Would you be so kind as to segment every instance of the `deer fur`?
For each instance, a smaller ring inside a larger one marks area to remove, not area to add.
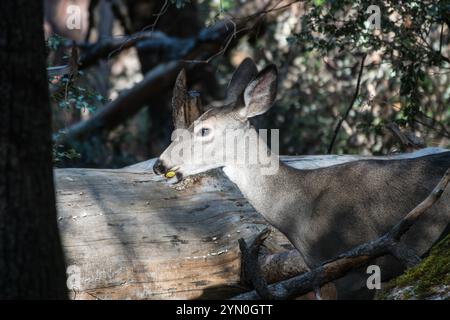
[[[235,73],[230,83],[226,99],[222,106],[206,107],[207,111],[193,122],[186,123],[187,117],[174,120],[178,127],[188,128],[192,140],[180,142],[176,136],[171,144],[154,165],[154,172],[161,175],[174,168],[176,176],[170,180],[175,183],[187,176],[220,167],[255,209],[272,225],[283,233],[301,253],[307,265],[312,268],[358,245],[376,238],[386,232],[429,194],[450,165],[450,151],[411,159],[391,160],[362,160],[311,170],[301,170],[290,167],[280,162],[277,155],[271,152],[250,124],[248,119],[265,112],[271,107],[276,97],[277,69],[272,65],[258,73],[255,65],[251,59],[245,59]],[[170,155],[174,148],[183,144],[189,149],[196,144],[204,144],[206,149],[218,148],[217,140],[227,130],[243,129],[241,138],[262,145],[259,155],[278,164],[277,172],[271,175],[263,174],[260,164],[236,164],[212,157],[196,164],[183,159],[175,163]],[[450,219],[450,192],[448,189],[427,215],[406,234],[402,242],[422,256],[445,231]],[[365,286],[366,270],[360,270],[337,282],[340,297],[347,297],[349,292]],[[374,264],[379,264],[385,279],[399,273],[401,266],[393,257],[378,259]],[[181,96],[178,90],[173,96]],[[174,104],[174,110],[181,107]]]

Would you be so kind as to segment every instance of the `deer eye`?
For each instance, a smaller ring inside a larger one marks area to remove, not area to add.
[[[210,129],[208,128],[201,128],[199,132],[199,134],[203,137],[207,136],[210,132]]]

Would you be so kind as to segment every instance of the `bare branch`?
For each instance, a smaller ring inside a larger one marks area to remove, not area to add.
[[[231,15],[224,21],[231,23],[233,27],[234,32],[229,35],[222,46],[221,50],[206,59],[200,60],[183,60],[183,62],[190,63],[202,63],[206,64],[210,62],[215,58],[225,53],[229,47],[233,40],[235,40],[239,34],[252,30],[260,23],[262,19],[266,17],[269,13],[277,11],[281,11],[286,9],[292,6],[293,4],[301,2],[301,0],[295,0],[285,5],[278,7],[282,0],[278,0],[276,4],[271,8],[269,8],[271,2],[269,1],[264,9],[256,13],[249,15],[245,17],[237,18]],[[257,18],[255,22],[250,26],[246,26],[238,29],[238,24],[232,20],[240,20],[249,21],[255,17]]]
[[[264,7],[255,13],[245,16],[235,16],[231,14],[226,18],[210,28],[206,28],[196,37],[184,39],[169,37],[160,32],[155,30],[156,25],[161,15],[164,14],[168,7],[167,0],[156,17],[155,22],[132,35],[102,39],[96,44],[79,44],[85,51],[81,59],[81,68],[87,68],[99,60],[104,58],[108,59],[124,50],[146,41],[145,46],[159,48],[163,43],[167,45],[189,41],[193,43],[221,42],[221,49],[217,52],[205,59],[185,59],[183,54],[179,54],[179,59],[186,63],[208,63],[213,59],[222,54],[227,50],[234,39],[240,34],[244,34],[253,28],[265,17],[270,13],[284,10],[296,3],[302,2],[299,0],[294,0],[285,5],[278,7],[280,0],[272,7],[273,0],[269,0],[262,6]],[[216,33],[216,30],[225,26],[227,33],[222,37],[210,37]],[[256,19],[255,23],[248,25],[249,22]],[[176,52],[179,50],[169,50],[168,51]],[[244,8],[239,11],[246,12]],[[154,44],[149,41],[154,40]]]
[[[118,98],[102,108],[89,119],[83,122],[74,125],[64,130],[65,134],[60,135],[59,143],[70,140],[85,137],[94,132],[115,127],[125,119],[133,115],[148,101],[162,89],[172,85],[176,75],[185,62],[208,62],[225,51],[229,46],[233,39],[240,37],[252,28],[246,25],[250,19],[246,19],[236,25],[232,22],[223,21],[211,27],[201,30],[196,37],[182,39],[167,36],[163,33],[155,31],[140,33],[122,39],[112,38],[102,41],[91,47],[85,48],[85,54],[81,57],[80,68],[85,68],[102,58],[106,58],[113,52],[119,52],[124,49],[140,43],[151,48],[159,49],[164,48],[176,56],[170,56],[172,61],[159,65],[149,72],[140,83]],[[282,10],[280,8],[274,8],[269,11],[265,7],[263,11],[265,15],[269,12]],[[224,38],[226,41],[225,47],[221,47]],[[269,5],[273,1],[268,1],[265,5]],[[168,75],[163,75],[165,69]],[[194,66],[187,66],[188,70]]]
[[[59,143],[70,140],[88,136],[91,133],[105,129],[113,128],[124,121],[123,120],[133,115],[153,96],[172,85],[176,75],[183,65],[180,59],[158,65],[147,73],[142,81],[137,84],[131,89],[121,95],[115,100],[98,110],[92,117],[85,121],[75,124],[70,127],[63,130],[63,134],[59,136]],[[212,51],[218,50],[217,45],[206,41],[205,43],[199,42],[188,51],[185,56],[186,58],[199,57]],[[201,36],[207,39],[222,39],[224,34],[229,33],[223,24],[210,30]]]
[[[386,127],[400,143],[402,151],[403,150],[408,151],[412,151],[423,148],[426,146],[423,140],[424,139],[418,138],[420,137],[415,136],[413,132],[403,132],[396,123],[390,123],[386,124],[385,128]]]
[[[340,129],[343,123],[347,118],[350,112],[354,105],[359,94],[362,75],[363,73],[364,65],[367,55],[365,53],[361,60],[357,83],[353,97],[346,111],[339,121],[335,128],[334,133],[327,152],[329,154],[331,154],[336,139]]]
[[[155,15],[156,17],[154,23],[148,26],[144,27],[141,31],[136,34],[131,36],[126,42],[122,43],[119,47],[112,51],[108,54],[107,59],[109,59],[115,54],[123,50],[123,48],[132,46],[134,44],[128,44],[128,42],[135,43],[136,43],[137,39],[141,39],[141,35],[147,30],[150,28],[151,29],[150,34],[150,36],[153,35],[156,26],[160,18],[167,10],[169,6],[168,1],[169,0],[165,0],[165,1],[159,12]]]
[[[181,67],[179,62],[173,61],[168,63],[159,65],[146,74],[144,79],[127,92],[123,94],[106,106],[100,109],[89,119],[85,121],[77,123],[62,131],[62,135],[60,135],[58,143],[62,143],[69,140],[79,138],[88,135],[93,132],[101,129],[114,127],[120,123],[130,115],[136,113],[147,99],[161,91],[164,88],[169,86]]]

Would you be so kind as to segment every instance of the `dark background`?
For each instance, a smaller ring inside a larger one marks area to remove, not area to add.
[[[85,0],[69,1],[47,0],[45,4],[45,28],[48,45],[48,66],[56,66],[70,63],[71,39],[78,45],[80,71],[68,81],[56,82],[56,93],[51,93],[54,133],[62,136],[55,145],[55,164],[60,167],[120,167],[158,156],[168,144],[172,128],[170,98],[176,73],[167,66],[171,62],[187,68],[190,88],[199,92],[204,105],[222,98],[234,68],[248,55],[261,67],[274,62],[280,70],[278,100],[270,112],[255,121],[260,128],[280,128],[280,154],[327,154],[339,119],[344,117],[331,153],[384,154],[427,146],[449,147],[450,143],[450,75],[448,31],[449,1],[295,1],[291,0],[215,1]],[[94,124],[95,129],[64,137],[64,131],[110,106],[119,96],[136,95],[123,104],[120,112],[113,112],[110,117]],[[81,13],[81,30],[69,30],[66,25],[69,5],[78,5]],[[145,87],[141,96],[129,90],[155,70],[163,76]],[[372,3],[380,7],[380,29],[374,29],[368,21],[371,13],[365,12]],[[362,60],[365,55],[364,66],[361,73],[359,90],[355,93]],[[226,32],[216,27],[226,23]]]

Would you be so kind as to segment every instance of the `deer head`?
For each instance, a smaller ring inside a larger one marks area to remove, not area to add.
[[[230,158],[229,149],[227,150],[225,137],[234,135],[239,139],[250,136],[252,132],[257,133],[249,122],[249,118],[265,113],[272,105],[276,97],[277,83],[277,68],[273,65],[269,65],[258,73],[256,66],[251,59],[247,58],[240,65],[234,73],[227,89],[226,99],[219,103],[205,107],[205,112],[201,114],[197,101],[189,95],[186,86],[186,75],[183,69],[178,76],[174,87],[172,104],[175,129],[172,135],[172,142],[155,163],[153,169],[156,174],[166,175],[170,183],[177,183],[187,176],[229,165]],[[237,154],[245,154],[245,150],[238,150]]]

